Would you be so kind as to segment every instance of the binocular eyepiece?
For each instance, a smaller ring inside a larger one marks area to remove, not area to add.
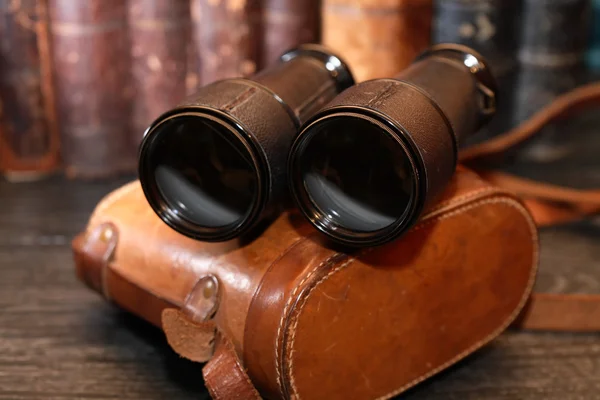
[[[494,116],[498,88],[484,57],[464,45],[441,44],[432,47],[394,78],[372,80],[355,85],[350,71],[342,59],[319,45],[305,45],[284,54],[278,63],[248,79],[227,79],[205,86],[186,102],[160,116],[146,131],[140,148],[139,173],[143,190],[150,205],[165,223],[186,236],[205,241],[225,241],[245,234],[259,222],[281,212],[289,188],[296,205],[314,226],[336,242],[355,247],[379,245],[391,241],[410,229],[444,189],[454,173],[461,144]]]
[[[491,119],[495,113],[497,90],[495,81],[487,64],[479,54],[465,46],[449,44],[433,46],[410,66],[393,79],[377,79],[361,83],[345,91],[307,122],[293,143],[288,162],[288,177],[293,198],[302,212],[316,228],[338,242],[355,247],[379,245],[395,239],[413,226],[426,208],[434,201],[446,186],[455,171],[458,149],[463,141]]]
[[[193,96],[175,108],[160,116],[145,132],[139,151],[139,177],[145,195],[152,208],[164,222],[177,231],[189,237],[205,241],[225,241],[244,234],[262,220],[278,213],[288,192],[285,166],[291,144],[303,122],[345,89],[354,84],[353,77],[343,60],[320,45],[303,45],[284,54],[278,63],[247,79],[238,78],[218,81],[203,87]]]

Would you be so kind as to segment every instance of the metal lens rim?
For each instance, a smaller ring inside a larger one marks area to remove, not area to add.
[[[243,234],[255,224],[265,207],[269,188],[268,173],[264,156],[255,145],[251,135],[242,124],[223,112],[211,108],[197,107],[187,107],[169,112],[160,117],[147,130],[140,146],[139,159],[139,175],[142,188],[148,202],[155,213],[171,228],[188,237],[203,241],[214,242],[230,240]],[[193,223],[174,211],[158,188],[154,174],[155,163],[152,159],[161,135],[169,133],[161,129],[167,123],[176,118],[190,116],[212,121],[222,127],[229,140],[239,142],[251,161],[251,167],[256,177],[257,186],[253,196],[253,200],[245,215],[236,222],[222,227],[206,227]]]
[[[341,107],[331,109],[324,115],[319,116],[307,124],[298,136],[293,145],[288,166],[291,194],[300,210],[315,228],[328,236],[336,242],[354,247],[364,247],[384,244],[392,240],[411,227],[419,216],[423,206],[419,200],[425,190],[421,172],[423,168],[415,161],[414,151],[411,144],[406,142],[407,134],[384,115],[365,108],[357,107]],[[382,134],[386,134],[393,139],[401,149],[408,159],[413,179],[413,186],[408,204],[402,216],[393,223],[384,228],[369,232],[358,232],[344,228],[331,219],[313,202],[304,185],[301,166],[301,159],[310,141],[320,130],[321,125],[337,118],[354,118],[369,122]],[[361,109],[358,113],[356,109]]]

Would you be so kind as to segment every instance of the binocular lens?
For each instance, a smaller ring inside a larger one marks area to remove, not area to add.
[[[171,213],[191,224],[209,229],[234,225],[242,221],[250,211],[257,195],[257,174],[253,166],[250,152],[242,146],[240,140],[236,140],[231,130],[217,121],[192,115],[179,115],[166,120],[159,126],[154,134],[153,142],[148,151],[152,153],[148,158],[153,160],[155,186]]]
[[[495,112],[496,83],[484,59],[470,48],[453,44],[440,44],[431,48],[395,77],[365,81],[345,90],[304,124],[291,147],[288,163],[288,172],[292,197],[302,212],[316,228],[337,242],[354,247],[381,245],[401,236],[417,223],[423,212],[437,201],[453,175],[457,161],[457,151],[462,142],[488,122]]]
[[[368,119],[349,116],[338,116],[321,123],[314,124],[314,129],[308,131],[303,148],[299,150],[299,180],[303,186],[299,192],[307,196],[318,219],[339,232],[350,231],[353,236],[372,233],[390,228],[398,221],[403,219],[414,199],[415,185],[410,159],[401,143],[386,130],[382,125]]]
[[[154,212],[168,225],[176,231],[188,237],[209,242],[223,242],[243,236],[252,232],[256,233],[284,209],[288,186],[285,165],[289,150],[300,126],[321,107],[341,92],[354,84],[350,71],[342,60],[323,46],[306,44],[286,52],[278,62],[249,78],[233,78],[220,80],[201,87],[196,93],[152,122],[144,135],[139,151],[139,177],[144,194]]]

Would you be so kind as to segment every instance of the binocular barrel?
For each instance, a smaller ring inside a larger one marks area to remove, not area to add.
[[[180,105],[162,115],[146,130],[139,150],[139,177],[145,195],[152,208],[162,220],[175,230],[191,238],[212,242],[229,240],[244,234],[262,220],[275,215],[280,209],[288,192],[285,165],[292,142],[303,122],[342,91],[355,83],[344,61],[320,45],[303,45],[284,54],[278,63],[247,79],[238,78],[221,80],[200,88],[198,92]]]
[[[377,79],[361,83],[345,91],[307,122],[293,143],[288,162],[288,177],[293,198],[300,209],[316,228],[338,242],[355,247],[379,245],[399,237],[416,223],[425,208],[432,204],[448,183],[455,170],[459,145],[495,115],[496,83],[485,60],[476,52],[465,46],[450,44],[439,44],[424,52],[415,62],[393,79]]]

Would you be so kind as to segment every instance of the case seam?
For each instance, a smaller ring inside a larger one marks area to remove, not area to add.
[[[112,192],[102,199],[93,212],[89,219],[89,224],[96,220],[106,209],[118,201],[123,197],[128,194],[136,188],[139,181],[135,180],[124,185]]]
[[[282,397],[285,397],[283,387],[283,383],[281,373],[281,367],[279,351],[279,345],[281,334],[285,320],[285,318],[294,300],[297,293],[309,279],[325,265],[339,254],[334,252],[334,253],[325,259],[304,278],[295,287],[291,293],[284,307],[281,319],[277,330],[275,344],[275,353],[276,375],[279,391]]]
[[[384,400],[399,394],[452,365],[474,352],[498,336],[513,322],[524,307],[533,287],[538,268],[539,252],[539,245],[537,237],[537,229],[527,209],[518,201],[512,198],[497,198],[493,199],[485,199],[462,207],[449,213],[438,216],[433,215],[430,219],[415,227],[412,231],[416,231],[424,228],[437,221],[450,218],[486,204],[503,204],[511,206],[524,216],[529,227],[533,245],[533,263],[529,280],[519,303],[513,312],[500,327],[455,357],[422,375],[403,386],[377,399]],[[373,249],[370,248],[336,267],[308,289],[306,296],[298,305],[298,311],[290,327],[290,360],[289,377],[293,395],[296,400],[300,399],[293,375],[293,363],[294,343],[299,317],[312,292],[323,282],[355,261],[357,256],[362,256]],[[280,383],[280,392],[283,387]],[[333,256],[328,258],[329,261]]]
[[[487,194],[498,193],[498,189],[494,187],[488,187],[481,188],[474,191],[438,204],[437,206],[431,209],[425,213],[421,220],[423,222],[449,207],[454,207],[464,202],[480,196],[483,194]]]

